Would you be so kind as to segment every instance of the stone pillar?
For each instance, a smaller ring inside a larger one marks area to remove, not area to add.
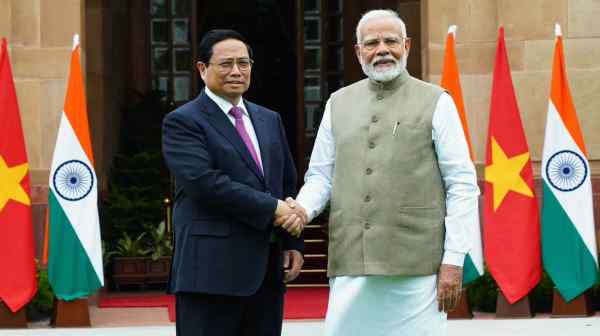
[[[108,183],[108,174],[114,153],[118,143],[121,111],[125,103],[125,96],[127,92],[127,60],[128,46],[127,1],[115,0],[87,0],[85,8],[85,27],[87,39],[87,60],[86,64],[88,109],[92,140],[96,162],[96,171],[99,181],[99,191],[106,190]]]

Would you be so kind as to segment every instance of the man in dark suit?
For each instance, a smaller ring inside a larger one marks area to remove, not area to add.
[[[176,325],[177,335],[213,336],[218,335],[280,335],[283,315],[284,282],[291,281],[298,275],[303,262],[303,243],[300,234],[307,216],[302,209],[292,209],[283,200],[296,194],[296,173],[281,120],[277,113],[242,99],[242,94],[249,88],[252,65],[252,51],[240,34],[230,30],[212,30],[204,36],[199,47],[198,70],[206,86],[197,98],[168,114],[163,123],[163,152],[165,160],[176,182],[174,217],[175,246],[169,288],[176,296]],[[273,219],[292,214],[298,220],[286,222],[285,227],[278,227]],[[290,270],[285,274],[284,267],[290,265]]]

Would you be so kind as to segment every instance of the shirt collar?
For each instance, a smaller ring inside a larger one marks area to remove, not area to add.
[[[233,105],[233,104],[213,92],[207,87],[205,87],[204,90],[208,97],[216,103],[223,112],[227,115],[230,115],[228,114]],[[239,103],[236,106],[241,108],[243,112],[243,114],[249,117],[246,107],[245,107],[243,99],[240,99]]]

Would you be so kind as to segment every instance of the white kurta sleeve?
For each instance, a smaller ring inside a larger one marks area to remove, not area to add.
[[[321,213],[325,207],[331,196],[332,185],[335,159],[335,144],[332,131],[331,121],[330,102],[328,101],[325,107],[323,117],[317,135],[310,160],[308,169],[305,175],[304,184],[297,197],[297,201],[306,209],[310,220],[314,219],[317,215]]]
[[[446,192],[446,208],[445,227],[446,231],[442,264],[463,266],[465,255],[469,252],[471,245],[468,234],[474,226],[479,226],[478,203],[479,190],[477,183],[475,168],[471,160],[467,143],[463,131],[461,122],[455,105],[452,99],[447,93],[443,93],[439,99],[433,117],[433,128],[432,135],[442,177]]]

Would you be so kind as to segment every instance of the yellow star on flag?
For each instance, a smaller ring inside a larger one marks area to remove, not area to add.
[[[497,210],[510,190],[529,197],[533,197],[533,192],[529,186],[520,174],[523,169],[529,160],[529,151],[509,158],[497,142],[494,137],[491,138],[492,156],[492,163],[485,168],[485,180],[493,185],[493,199],[494,211]]]
[[[28,170],[28,164],[25,163],[11,167],[8,167],[2,156],[0,154],[0,211],[2,211],[7,202],[11,199],[25,205],[30,205],[30,198],[21,185],[21,181],[26,177]]]

